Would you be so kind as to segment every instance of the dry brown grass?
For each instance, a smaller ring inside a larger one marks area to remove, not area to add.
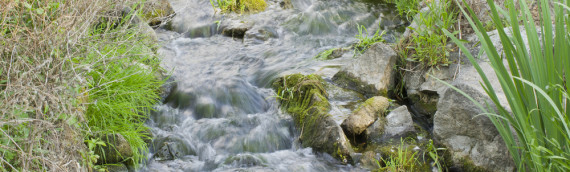
[[[89,39],[89,29],[103,17],[113,17],[119,16],[121,7],[133,0],[0,0],[0,137],[0,171],[11,171],[15,170],[30,171],[85,171],[80,152],[85,152],[86,148],[83,142],[84,137],[78,124],[85,123],[84,114],[86,107],[86,100],[82,92],[86,87],[86,79],[84,74],[89,67],[84,65],[80,66],[72,62],[73,57],[80,57],[85,55]],[[15,157],[8,157],[9,152],[16,153]]]

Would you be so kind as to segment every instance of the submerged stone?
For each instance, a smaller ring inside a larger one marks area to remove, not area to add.
[[[361,166],[362,167],[371,170],[375,170],[379,168],[379,162],[381,159],[380,153],[378,153],[371,151],[367,151],[365,152],[364,152],[359,162]]]
[[[244,21],[236,19],[231,19],[227,20],[223,20],[220,25],[221,30],[223,35],[235,38],[238,38],[243,39],[246,34],[246,32],[252,28],[253,27],[253,23],[249,21]]]
[[[340,160],[345,163],[352,162],[351,154],[353,151],[351,145],[340,127],[328,113],[330,109],[330,105],[327,98],[329,96],[323,86],[323,81],[321,77],[316,75],[312,75],[292,74],[279,78],[273,83],[273,87],[277,92],[278,100],[281,104],[282,108],[292,115],[296,127],[301,131],[299,138],[303,147],[311,147],[315,150],[321,152],[325,152]]]

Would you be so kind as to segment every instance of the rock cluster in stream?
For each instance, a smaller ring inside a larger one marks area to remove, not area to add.
[[[437,144],[444,146],[447,150],[445,163],[451,168],[488,170],[489,171],[514,171],[514,166],[504,143],[491,121],[469,100],[454,90],[433,78],[439,78],[461,89],[481,103],[493,105],[479,84],[480,78],[473,66],[468,63],[464,63],[460,66],[454,64],[444,67],[414,71],[407,71],[402,79],[410,97],[411,108],[433,121],[433,138]],[[393,87],[395,75],[393,70],[395,63],[389,61],[397,58],[394,52],[388,45],[377,43],[361,56],[354,59],[337,73],[332,80],[341,87],[354,90],[371,98],[364,102],[340,125],[345,132],[334,131],[347,147],[360,148],[354,140],[348,140],[363,136],[368,148],[354,152],[347,148],[348,154],[342,153],[341,160],[351,155],[355,163],[360,163],[362,167],[377,168],[370,165],[372,161],[370,158],[378,159],[378,157],[386,158],[398,143],[393,141],[402,138],[411,138],[418,141],[431,135],[412,121],[412,117],[407,106],[390,106],[389,99],[380,96],[390,91]],[[483,57],[478,62],[490,77],[500,98],[505,99],[504,94],[500,88],[488,61]],[[325,126],[337,128],[339,124],[320,122],[327,125],[317,125],[296,120],[296,127],[306,131],[308,126],[316,127],[314,131],[322,131]],[[313,96],[304,96],[312,101],[304,100],[305,104],[313,105],[309,102],[323,102],[326,97],[321,95]],[[326,114],[328,107],[321,110],[308,110],[302,111],[305,115]],[[277,81],[274,87],[279,92],[289,87],[280,87],[289,76],[285,76]],[[476,53],[479,48],[473,46],[477,42],[473,35],[466,38],[472,43],[468,45]],[[316,144],[304,144],[304,146],[324,147],[317,144],[334,144],[335,142],[321,142]],[[299,114],[290,105],[285,105],[290,113]],[[494,42],[498,42],[498,34],[490,32]],[[301,133],[304,141],[316,139]],[[329,153],[334,154],[335,150],[316,149]],[[293,91],[298,84],[287,84]],[[370,69],[376,66],[381,66],[371,71],[362,69]],[[452,54],[452,58],[458,59],[458,54]],[[414,145],[408,145],[410,149],[414,149]],[[327,93],[324,89],[318,93]],[[300,78],[297,73],[294,78]],[[390,108],[390,113],[384,113]],[[281,103],[288,104],[287,100]]]

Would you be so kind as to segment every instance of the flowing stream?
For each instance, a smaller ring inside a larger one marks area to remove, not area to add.
[[[255,23],[244,39],[223,36],[218,29],[218,23],[229,20],[230,16],[216,13],[208,0],[169,0],[177,13],[174,18],[172,31],[160,29],[156,31],[163,45],[159,52],[163,58],[163,68],[172,71],[172,79],[176,81],[170,92],[161,105],[157,106],[148,123],[154,136],[153,144],[150,149],[149,161],[143,171],[310,171],[362,171],[357,165],[345,165],[326,154],[313,152],[311,148],[301,148],[297,142],[297,132],[290,116],[280,111],[270,84],[274,79],[285,74],[298,73],[308,74],[313,73],[321,74],[327,81],[353,56],[351,50],[340,58],[324,61],[313,58],[320,52],[331,48],[346,47],[356,42],[357,25],[363,25],[368,29],[369,35],[379,29],[386,30],[385,39],[389,42],[401,33],[406,23],[398,17],[394,6],[369,0],[292,0],[293,8],[284,10],[276,0],[269,0],[267,10],[256,14],[235,16],[230,18]],[[363,99],[358,93],[331,87],[331,102],[333,106],[331,113],[339,123],[349,114],[355,104]],[[172,158],[157,155],[166,151]]]

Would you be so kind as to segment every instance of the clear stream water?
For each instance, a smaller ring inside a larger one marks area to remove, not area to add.
[[[274,79],[285,74],[298,73],[319,73],[328,81],[340,67],[353,57],[351,51],[338,59],[324,61],[313,59],[319,52],[332,48],[349,46],[356,41],[354,37],[358,32],[356,24],[366,26],[371,34],[379,28],[388,32],[385,38],[390,41],[403,30],[405,22],[396,16],[395,7],[372,0],[291,0],[295,8],[289,9],[280,8],[279,1],[269,0],[267,11],[256,14],[237,16],[239,20],[255,22],[250,34],[243,39],[233,38],[221,35],[216,23],[230,18],[215,12],[208,0],[169,0],[177,13],[173,21],[174,27],[173,31],[158,29],[157,33],[164,46],[159,51],[163,59],[163,67],[172,71],[172,78],[177,82],[171,92],[153,114],[148,122],[154,136],[153,144],[147,165],[142,171],[356,171],[363,171],[356,165],[343,165],[326,154],[316,153],[310,148],[301,148],[296,140],[297,133],[290,116],[280,111],[270,85]],[[330,89],[333,116],[340,123],[362,97],[356,93],[334,87]],[[177,157],[173,160],[164,160],[154,155],[166,145],[174,149]]]

